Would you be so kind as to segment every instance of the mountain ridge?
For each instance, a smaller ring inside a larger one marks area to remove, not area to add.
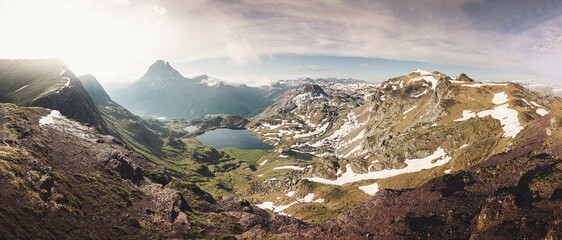
[[[157,62],[150,66],[146,74],[126,88],[113,92],[114,99],[128,109],[141,115],[191,118],[198,116],[202,117],[208,114],[234,114],[246,117],[255,115],[270,104],[272,100],[266,97],[267,93],[258,88],[252,88],[244,85],[238,86],[233,86],[220,83],[209,86],[204,82],[210,78],[204,75],[193,78],[185,78],[176,70],[171,67],[169,63],[159,59]]]

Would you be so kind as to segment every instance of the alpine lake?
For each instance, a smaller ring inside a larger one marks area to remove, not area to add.
[[[249,131],[245,129],[216,129],[205,133],[195,138],[203,143],[203,144],[211,146],[217,149],[226,148],[230,147],[245,150],[269,150],[274,148],[274,147],[263,142],[256,137],[251,135]]]

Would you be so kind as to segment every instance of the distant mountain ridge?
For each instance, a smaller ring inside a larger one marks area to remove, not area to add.
[[[267,96],[269,92],[265,89],[249,87],[245,85],[235,86],[225,84],[221,82],[214,84],[207,84],[210,78],[205,75],[192,78],[187,78],[183,76],[168,63],[162,60],[158,60],[150,66],[146,74],[126,88],[113,91],[114,99],[128,109],[140,115],[192,118],[198,116],[204,116],[208,114],[234,114],[246,117],[254,116],[270,105],[274,101]]]

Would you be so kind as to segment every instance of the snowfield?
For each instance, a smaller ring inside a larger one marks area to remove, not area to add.
[[[342,185],[359,181],[366,180],[378,179],[387,178],[395,176],[406,173],[411,173],[443,165],[451,160],[442,148],[438,148],[433,154],[425,158],[419,159],[405,160],[407,167],[400,169],[383,170],[379,171],[372,172],[370,168],[368,173],[360,174],[354,173],[352,169],[350,164],[346,165],[346,171],[339,177],[334,180],[316,177],[306,178],[307,180],[326,184],[335,185]],[[435,160],[438,160],[433,163],[431,163]]]
[[[414,82],[418,81],[423,80],[432,84],[432,85],[431,89],[434,90],[436,89],[438,81],[434,78],[432,73],[424,70],[419,69],[415,71],[414,72],[414,73],[418,73],[421,76],[414,78],[410,80]]]
[[[261,204],[257,204],[256,206],[263,209],[268,209],[274,211],[275,213],[279,213],[283,215],[289,215],[282,212],[283,211],[296,204],[301,203],[312,203],[310,202],[320,203],[324,202],[324,199],[319,198],[315,200],[314,201],[315,194],[313,193],[308,193],[304,198],[298,199],[288,204],[284,205],[275,206],[274,202],[267,201]],[[287,192],[287,196],[292,197],[293,196],[295,192],[293,191],[288,193]]]
[[[508,101],[507,96],[508,98],[508,95],[504,93],[506,92],[502,92],[500,93],[494,94],[494,96],[492,100],[492,103],[497,104],[502,104]]]
[[[283,166],[279,167],[275,167],[272,169],[277,170],[286,169],[299,170],[301,171],[305,169],[304,167],[292,166]]]
[[[504,132],[503,137],[511,137],[513,138],[524,128],[519,124],[518,113],[516,110],[508,108],[508,104],[504,104],[493,109],[480,112],[477,115],[480,117],[491,116],[491,117],[500,121]]]
[[[500,84],[498,83],[476,83],[472,84],[464,84],[460,86],[467,87],[475,87],[492,86],[506,86],[509,84],[505,83]]]
[[[540,108],[536,110],[536,113],[542,116],[546,115],[547,114],[549,113],[544,109]]]
[[[367,194],[370,195],[374,195],[377,191],[378,193],[378,184],[376,183],[372,183],[374,184],[364,186],[360,186],[359,189],[363,191]]]
[[[93,132],[93,128],[85,126],[75,121],[68,119],[62,115],[58,110],[51,110],[50,114],[46,116],[42,116],[39,121],[39,126],[47,126],[51,127],[60,131],[66,132],[78,137],[91,141],[95,141],[95,135]]]

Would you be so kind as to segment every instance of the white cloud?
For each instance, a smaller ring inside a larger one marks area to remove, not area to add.
[[[560,76],[559,59],[555,53],[545,54],[549,49],[553,51],[560,42],[558,35],[547,35],[547,43],[530,51],[542,38],[543,28],[562,31],[562,17],[554,18],[544,25],[519,24],[532,27],[516,33],[485,29],[460,8],[467,0],[428,0],[408,1],[382,0],[378,1],[308,0],[265,1],[255,0],[220,1],[196,0],[169,0],[165,1],[149,0],[107,0],[103,1],[85,0],[60,0],[14,1],[0,0],[0,27],[3,33],[0,43],[1,57],[61,57],[71,66],[81,65],[87,71],[97,75],[102,71],[108,74],[118,74],[125,69],[132,72],[143,71],[157,58],[175,62],[228,57],[231,64],[260,63],[260,57],[275,55],[311,55],[377,58],[423,62],[433,64],[444,64],[518,71],[531,69],[541,75],[547,72],[553,76]],[[316,71],[303,66],[292,71]],[[542,54],[541,59],[528,57],[535,53]],[[110,4],[126,6],[110,8]],[[499,7],[488,10],[509,9]],[[493,1],[499,4],[508,1]],[[67,34],[70,28],[74,34]],[[328,71],[321,67],[316,70]],[[510,23],[518,21],[503,21]]]
[[[130,5],[130,1],[128,0],[107,0],[107,1],[110,6],[123,5]]]
[[[359,67],[364,68],[368,68],[371,66],[369,64],[365,63],[359,65],[361,66]]]
[[[547,41],[547,45],[537,46],[539,45],[533,46],[532,50],[533,54],[537,57],[541,57],[543,54],[547,54],[552,52],[552,50],[558,47],[558,43],[562,41],[562,36],[556,34],[552,31],[545,31],[544,36],[545,34],[545,40]]]
[[[287,70],[293,72],[296,71],[302,71],[306,70],[319,72],[317,71],[332,71],[333,69],[333,67],[329,66],[316,66],[318,65],[302,66],[300,65],[289,69]]]
[[[156,5],[152,7],[152,9],[157,15],[162,16],[166,15],[167,11],[167,9],[161,6],[157,5]]]

